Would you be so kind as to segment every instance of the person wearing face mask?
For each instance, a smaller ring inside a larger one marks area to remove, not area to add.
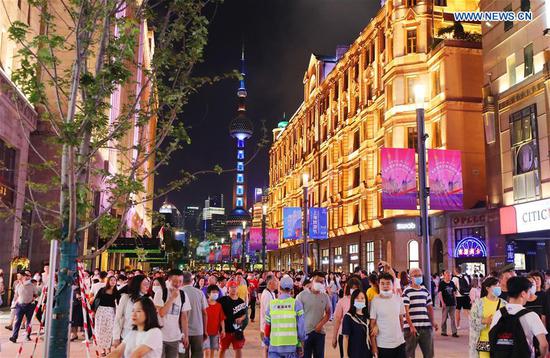
[[[356,277],[351,277],[346,283],[344,290],[344,296],[337,302],[334,315],[333,335],[332,342],[332,347],[335,348],[339,345],[340,358],[344,357],[343,341],[342,330],[342,326],[344,315],[349,311],[351,303],[351,295],[357,290],[361,291],[361,284],[360,280]]]
[[[271,275],[266,276],[266,287],[263,291],[260,298],[260,311],[259,315],[260,319],[260,334],[261,344],[264,349],[264,357],[267,358],[268,354],[267,350],[268,346],[264,344],[264,339],[265,331],[264,333],[265,321],[265,315],[266,311],[269,306],[270,302],[276,298],[275,291],[278,286],[278,280],[273,274],[269,274]]]
[[[219,343],[220,337],[223,339],[225,335],[225,316],[221,304],[217,301],[220,296],[220,291],[217,285],[212,284],[207,287],[208,303],[208,307],[206,308],[207,318],[207,337],[203,344],[204,356],[206,358],[214,358],[215,353],[219,350]]]
[[[368,358],[372,357],[372,353],[370,349],[370,339],[368,319],[368,308],[365,294],[359,290],[354,290],[351,296],[350,302],[351,304],[349,310],[344,317],[343,322],[342,332],[344,343],[344,357],[351,358]]]
[[[422,272],[419,268],[413,268],[410,270],[411,284],[404,289],[402,297],[405,308],[405,312],[404,333],[406,341],[406,350],[408,358],[414,358],[417,345],[419,345],[424,358],[434,358],[433,329],[438,330],[438,326],[435,322],[434,317],[433,305],[431,295],[425,286],[422,285],[423,281]]]
[[[304,345],[304,358],[324,358],[325,336],[324,325],[329,321],[331,310],[331,305],[329,297],[325,292],[325,274],[321,272],[313,272],[311,289],[302,291],[296,298],[303,305],[307,338]]]
[[[494,277],[488,277],[481,283],[481,298],[474,301],[470,315],[469,355],[469,358],[490,358],[489,347],[489,329],[495,312],[506,305],[506,301],[499,298],[502,291],[498,279]]]
[[[376,338],[372,343],[372,353],[379,358],[406,358],[406,347],[403,332],[403,316],[405,312],[403,301],[398,295],[394,294],[394,277],[390,274],[385,272],[379,275],[379,284],[380,292],[378,296],[374,297],[370,307],[370,327],[372,334]]]
[[[489,343],[492,357],[506,356],[508,357],[535,358],[535,351],[532,338],[536,337],[539,343],[540,357],[546,357],[548,352],[548,343],[546,339],[547,331],[537,314],[524,308],[524,306],[532,292],[536,289],[526,277],[516,277],[509,278],[507,282],[508,296],[508,304],[496,311],[493,317],[489,334]],[[505,336],[507,339],[500,339]]]

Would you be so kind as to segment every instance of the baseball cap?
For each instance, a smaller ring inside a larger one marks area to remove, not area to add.
[[[233,280],[232,280],[228,282],[227,285],[229,287],[238,287],[239,284],[237,284],[239,283]]]
[[[294,285],[293,279],[290,276],[286,275],[285,276],[281,278],[280,283],[281,288],[284,289],[292,289]]]

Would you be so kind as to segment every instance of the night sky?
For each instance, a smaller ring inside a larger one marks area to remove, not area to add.
[[[260,134],[261,121],[265,120],[269,138],[271,142],[271,131],[283,117],[284,111],[289,119],[303,100],[303,76],[312,53],[334,55],[336,46],[340,44],[350,44],[380,8],[379,0],[225,0],[223,5],[208,9],[209,17],[211,22],[204,63],[196,67],[197,74],[204,75],[224,74],[239,68],[242,38],[244,40],[247,65],[247,115],[254,122],[256,133],[247,144],[247,156],[256,149],[255,142]],[[191,144],[175,154],[169,166],[163,167],[155,180],[156,188],[162,187],[182,169],[193,171],[213,168],[217,164],[228,170],[234,167],[236,159],[235,141],[228,135],[228,124],[236,116],[238,80],[226,80],[203,89],[192,97],[183,114],[184,121],[190,128]],[[211,174],[205,175],[180,191],[169,194],[167,198],[181,210],[188,205],[203,206],[208,195],[223,193],[225,197],[225,206],[230,209],[232,200],[232,186],[233,174],[226,173],[221,175]],[[247,168],[249,205],[253,197],[254,188],[268,185],[268,147],[265,147]]]

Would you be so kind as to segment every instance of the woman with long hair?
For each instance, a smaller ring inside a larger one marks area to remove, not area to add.
[[[475,301],[470,312],[469,356],[471,358],[490,358],[489,335],[490,327],[494,313],[499,309],[506,305],[506,301],[499,298],[501,291],[500,284],[498,278],[492,277],[488,277],[482,282],[481,289],[481,298]]]
[[[351,297],[352,293],[362,290],[361,282],[358,277],[352,276],[346,283],[344,287],[344,295],[337,303],[334,315],[333,335],[332,344],[333,348],[339,346],[340,356],[342,358],[345,356],[344,351],[342,331],[342,326],[344,315],[349,311],[351,303]]]
[[[344,352],[347,352],[346,357],[353,358],[369,358],[373,356],[370,347],[370,341],[367,298],[361,290],[355,290],[351,296],[350,307],[348,312],[344,317],[342,329],[342,333],[344,340]]]
[[[101,288],[93,300],[93,306],[95,310],[95,324],[97,344],[103,351],[103,356],[105,356],[110,350],[112,344],[113,334],[113,330],[115,318],[116,301],[118,300],[117,279],[113,276],[109,276],[104,287]]]
[[[339,289],[340,289],[339,284],[336,279],[335,274],[331,272],[328,276],[327,280],[327,284],[328,292],[331,302],[331,315],[330,320],[332,321],[334,317],[335,308],[338,301],[338,297]]]
[[[133,303],[131,316],[132,328],[128,333],[121,343],[108,357],[114,358],[129,357],[162,358],[163,337],[158,320],[156,309],[153,302],[147,297],[140,297]]]
[[[147,295],[150,287],[150,281],[145,275],[137,275],[132,277],[128,285],[127,293],[122,294],[117,308],[113,330],[113,334],[114,346],[116,347],[120,344],[121,338],[124,339],[127,334],[132,330],[132,312],[134,305],[134,303],[144,296],[150,299]]]
[[[376,297],[379,293],[378,276],[375,274],[370,274],[368,278],[370,286],[367,290],[366,292],[368,304],[369,305],[373,298]]]

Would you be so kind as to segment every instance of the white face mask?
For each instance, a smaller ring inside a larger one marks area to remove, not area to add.
[[[215,301],[216,300],[218,299],[219,294],[217,293],[212,292],[211,294],[210,292],[210,298]]]
[[[319,282],[314,282],[313,284],[313,288],[315,291],[324,292],[325,290],[324,284]]]
[[[386,291],[382,290],[380,290],[380,295],[384,297],[391,297],[393,293],[391,290]]]
[[[535,295],[536,293],[536,287],[533,283],[533,287],[532,285],[529,290],[530,295]]]

